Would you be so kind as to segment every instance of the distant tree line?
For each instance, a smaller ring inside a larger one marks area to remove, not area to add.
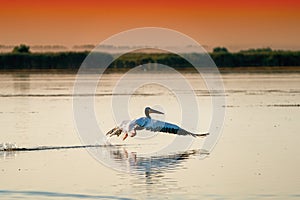
[[[59,52],[37,53],[30,53],[30,47],[26,45],[22,44],[15,47],[11,53],[0,53],[0,70],[31,69],[55,69],[74,70],[78,70],[85,58],[89,55],[89,51],[79,52]],[[112,59],[111,55],[103,53],[98,53],[101,54],[101,58],[105,58]]]
[[[300,66],[300,51],[287,51],[277,50],[275,51],[270,48],[262,48],[256,49],[242,50],[236,53],[231,53],[226,49],[221,51],[215,48],[213,52],[210,54],[212,58],[218,67],[237,67],[270,66]]]
[[[90,52],[73,52],[39,53],[30,53],[30,47],[25,45],[21,45],[16,47],[15,47],[11,53],[0,53],[0,70],[29,69],[56,69],[77,70]],[[269,48],[255,49],[244,50],[239,52],[233,53],[229,52],[225,47],[215,47],[210,55],[218,67],[246,67],[253,66],[257,67],[262,66],[300,66],[300,51],[275,51]],[[151,63],[158,63],[180,69],[189,68],[193,66],[190,63],[178,55],[169,53],[130,53],[122,56],[115,60],[109,67],[114,69],[127,68],[131,68],[142,64]],[[112,61],[113,55],[101,53],[101,58],[106,58]],[[188,54],[186,55],[201,60],[201,54]]]
[[[26,54],[22,53],[10,53],[0,54],[0,69],[8,70],[15,69],[77,69],[81,64],[85,58],[89,54],[86,52],[75,53],[71,52],[67,52],[63,53],[30,53]]]
[[[163,53],[129,53],[123,55],[114,61],[109,67],[112,68],[131,68],[136,66],[145,64],[150,63],[157,63],[166,65],[175,68],[183,68],[192,67],[192,66],[189,62],[178,55],[177,54]]]

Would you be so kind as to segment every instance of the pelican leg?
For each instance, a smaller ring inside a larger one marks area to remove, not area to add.
[[[131,134],[131,138],[132,137],[136,136],[136,133],[137,135],[135,128]]]
[[[128,136],[128,133],[126,132],[123,138],[123,142]]]

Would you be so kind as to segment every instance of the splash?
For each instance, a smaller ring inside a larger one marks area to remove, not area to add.
[[[0,151],[13,151],[13,150],[18,148],[18,146],[14,143],[1,143],[0,146]]]

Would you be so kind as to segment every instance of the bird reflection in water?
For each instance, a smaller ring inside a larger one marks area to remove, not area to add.
[[[130,152],[124,147],[116,147],[118,148],[111,147],[109,153],[111,158],[117,163],[117,167],[126,171],[132,173],[144,174],[146,178],[150,178],[154,176],[160,176],[164,172],[169,172],[183,167],[183,163],[193,156],[195,158],[201,155],[208,155],[209,153],[204,150],[199,150],[201,149],[182,151],[184,152],[171,153],[166,155],[148,156],[150,157],[144,156],[138,156],[138,152]]]

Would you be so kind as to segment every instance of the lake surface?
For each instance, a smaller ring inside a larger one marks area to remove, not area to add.
[[[0,74],[0,124],[1,128],[0,139],[0,199],[161,199],[300,199],[300,175],[299,125],[300,113],[300,74],[295,73],[261,74],[222,74],[225,93],[218,98],[225,98],[226,102],[223,106],[226,112],[221,136],[213,151],[203,159],[200,158],[202,154],[200,147],[205,138],[196,138],[188,151],[152,157],[139,157],[141,152],[156,151],[176,136],[165,134],[154,134],[148,137],[146,133],[140,133],[144,138],[129,138],[125,141],[117,137],[109,139],[113,146],[102,146],[101,141],[96,141],[89,147],[84,147],[77,132],[73,110],[73,88],[75,75],[65,74],[47,74],[13,73],[15,74]],[[142,117],[145,105],[155,106],[165,112],[165,116],[152,116],[179,124],[182,116],[174,92],[156,84],[139,87],[129,99],[130,118]],[[115,83],[123,77],[119,74],[109,74],[104,77],[103,85],[96,92],[95,99],[96,116],[100,127],[107,131],[116,125],[112,115],[111,100],[112,96],[126,96],[126,89],[123,94],[112,94]],[[202,80],[195,74],[184,74],[185,79],[189,81],[193,88],[201,111],[199,115],[200,123],[198,127],[184,127],[190,130],[205,132],[209,127],[211,116],[211,96]],[[126,172],[105,164],[93,157],[90,149],[109,154],[120,165],[125,166]],[[173,75],[167,76],[169,82],[176,81]],[[2,151],[10,148],[17,149],[14,151]],[[141,79],[144,77],[138,76],[131,79]]]

